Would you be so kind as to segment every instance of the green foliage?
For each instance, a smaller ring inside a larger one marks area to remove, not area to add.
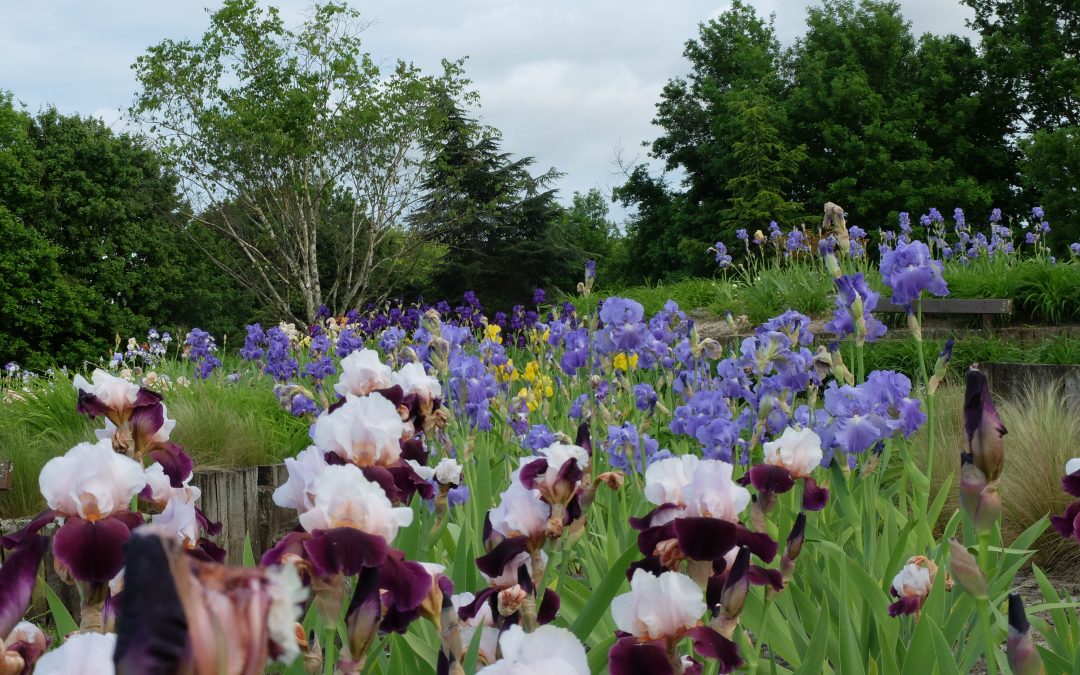
[[[62,115],[51,107],[34,116],[16,108],[8,94],[0,95],[0,235],[5,243],[0,258],[0,361],[16,360],[27,367],[41,370],[57,364],[76,365],[105,356],[116,334],[140,335],[150,326],[191,325],[205,319],[219,335],[235,330],[253,313],[251,303],[203,257],[200,248],[181,236],[175,178],[164,171],[156,155],[136,137],[115,134],[98,119]],[[212,247],[218,242],[204,236],[201,244]]]
[[[727,186],[731,194],[731,206],[721,213],[722,235],[728,237],[747,224],[776,221],[783,225],[797,225],[802,215],[802,206],[786,199],[784,193],[806,156],[805,147],[786,148],[771,117],[775,116],[770,100],[758,90],[748,92],[734,102],[736,139],[732,149],[732,158],[738,170],[728,181]]]
[[[148,125],[162,154],[183,178],[196,226],[213,230],[231,244],[212,258],[280,316],[313,318],[321,303],[341,312],[394,291],[394,280],[407,276],[422,238],[405,218],[419,200],[417,190],[426,155],[422,152],[443,111],[438,97],[467,98],[460,62],[444,62],[438,75],[426,75],[410,63],[396,62],[384,71],[362,47],[360,13],[341,4],[317,4],[300,27],[287,27],[276,7],[260,8],[254,0],[230,0],[210,16],[210,25],[199,42],[164,40],[137,59],[134,68],[141,87],[130,113]]]
[[[1057,249],[1061,250],[1080,239],[1080,195],[1075,188],[1080,177],[1080,126],[1064,126],[1056,129],[1039,129],[1021,142],[1023,156],[1021,164],[1024,187],[1030,194],[1036,195],[1046,212],[1054,218],[1050,235],[1052,241],[1058,244]]]
[[[413,218],[415,225],[447,249],[433,271],[431,293],[439,297],[459,298],[465,291],[483,289],[485,301],[493,307],[506,308],[531,297],[533,289],[550,281],[562,281],[585,261],[583,257],[568,259],[569,245],[559,241],[555,224],[561,213],[549,185],[559,176],[553,169],[535,178],[529,170],[533,160],[529,157],[515,159],[501,151],[499,134],[467,117],[461,107],[449,97],[441,98],[445,116],[428,149],[433,159],[423,179],[424,199]]]

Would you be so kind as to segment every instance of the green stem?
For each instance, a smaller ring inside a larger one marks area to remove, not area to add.
[[[752,673],[758,673],[762,659],[762,648],[765,643],[764,637],[769,624],[768,619],[768,615],[771,604],[766,591],[762,607],[760,625],[754,649],[754,663]]]
[[[987,675],[996,675],[997,671],[996,654],[999,648],[993,638],[989,607],[990,599],[978,603],[979,620],[983,634]],[[987,581],[992,581],[994,577],[994,564],[990,557],[989,546],[990,534],[979,534],[979,564]]]
[[[323,649],[324,671],[324,675],[333,675],[336,660],[333,648],[336,637],[336,627],[328,625],[324,629],[324,645]]]

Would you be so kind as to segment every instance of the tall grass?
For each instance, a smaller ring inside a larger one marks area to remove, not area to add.
[[[308,420],[293,417],[280,407],[268,379],[247,379],[235,385],[216,377],[206,381],[194,381],[188,386],[173,386],[166,394],[167,414],[178,422],[173,437],[193,458],[200,469],[249,466],[279,462],[308,445]],[[94,429],[103,427],[103,420],[94,421],[76,412],[76,392],[62,375],[54,382],[41,380],[18,392],[24,400],[0,405],[0,459],[10,459],[13,464],[13,485],[10,491],[0,493],[0,518],[21,517],[35,513],[44,507],[37,485],[37,475],[48,460],[65,452],[78,443],[95,440]],[[176,381],[179,377],[170,365],[163,369]],[[178,361],[175,366],[179,374],[189,365]]]
[[[1063,365],[1080,363],[1080,340],[1065,336],[1054,336],[1033,344],[1021,344],[994,336],[987,337],[969,336],[955,343],[950,373],[963,375],[971,364],[989,362],[1027,363]],[[915,378],[919,372],[917,343],[911,339],[886,340],[871,345],[866,351],[867,370],[895,370]],[[926,339],[924,343],[924,351],[927,360],[926,367],[931,369],[946,341],[939,339]]]
[[[1003,504],[1001,527],[1003,540],[1008,543],[1046,514],[1061,514],[1073,499],[1062,491],[1061,482],[1066,461],[1080,454],[1080,418],[1075,414],[1078,401],[1069,401],[1060,385],[1033,382],[1017,397],[995,401],[1003,422],[1008,430],[1005,440],[1005,466],[1000,485]],[[950,387],[940,391],[936,398],[940,422],[935,432],[935,469],[932,490],[935,494],[946,476],[952,475],[954,485],[958,480],[960,451],[967,446],[963,429],[963,388]],[[1043,569],[1080,582],[1080,550],[1075,541],[1062,539],[1055,531],[1050,530],[1036,540],[1034,561]],[[925,427],[910,440],[919,462],[925,466],[927,442]],[[939,529],[959,505],[955,484],[937,524]]]

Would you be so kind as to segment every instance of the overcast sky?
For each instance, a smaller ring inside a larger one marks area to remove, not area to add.
[[[719,0],[379,0],[351,3],[375,23],[362,35],[372,55],[388,64],[401,57],[427,69],[436,68],[441,58],[469,57],[465,69],[481,97],[480,119],[502,131],[505,151],[536,157],[538,170],[553,166],[566,174],[559,184],[562,199],[595,186],[606,192],[621,182],[614,159],[620,147],[624,159],[644,158],[640,143],[657,135],[650,123],[660,90],[669,78],[687,73],[688,64],[682,57],[683,42],[696,35],[698,24],[723,11],[730,3]],[[65,113],[95,114],[117,127],[121,110],[131,102],[136,85],[130,65],[149,46],[167,38],[199,38],[208,23],[203,0],[0,0],[0,85],[33,110],[50,103]],[[964,25],[971,12],[956,0],[901,0],[900,4],[916,35],[926,32],[971,34]],[[775,12],[778,37],[787,45],[803,32],[807,0],[750,0],[763,15]],[[306,0],[279,0],[285,18],[298,21],[311,3]]]

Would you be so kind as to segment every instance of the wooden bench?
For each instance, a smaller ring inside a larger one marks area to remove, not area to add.
[[[942,298],[923,298],[921,306],[922,314],[953,315],[980,315],[986,328],[992,328],[994,317],[1011,315],[1013,311],[1013,301],[1009,299],[964,299]],[[883,298],[878,303],[875,312],[890,313],[907,313],[905,305],[895,305]]]
[[[0,460],[0,491],[7,491],[11,489],[12,483],[12,462],[9,460]]]

